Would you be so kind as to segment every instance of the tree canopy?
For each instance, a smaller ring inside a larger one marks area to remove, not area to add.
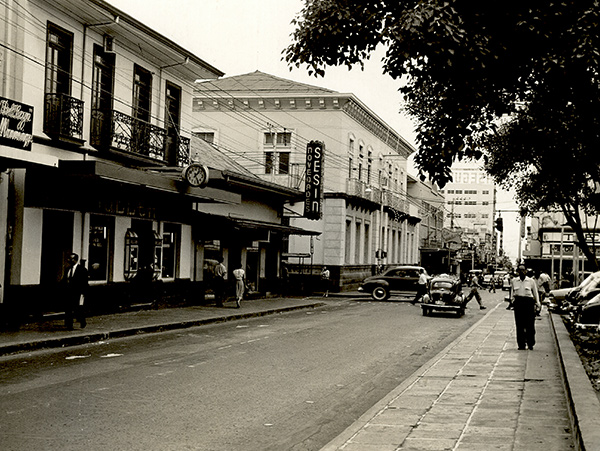
[[[461,0],[409,0],[392,2],[383,0],[307,0],[296,20],[291,44],[283,53],[290,66],[305,67],[317,76],[324,74],[328,65],[362,65],[379,45],[385,46],[384,72],[397,79],[406,103],[405,109],[416,121],[417,154],[415,160],[422,177],[428,176],[442,187],[451,179],[451,164],[459,158],[483,158],[488,171],[501,186],[516,188],[518,203],[524,213],[547,209],[562,209],[573,229],[579,228],[578,238],[584,241],[581,213],[597,214],[600,204],[597,192],[600,185],[599,63],[600,59],[600,8],[598,0],[578,0],[526,2],[473,2]],[[588,258],[595,260],[589,250],[584,249]]]

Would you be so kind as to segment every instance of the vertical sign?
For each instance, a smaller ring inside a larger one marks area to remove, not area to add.
[[[322,218],[323,198],[324,194],[323,181],[324,143],[319,141],[312,141],[307,144],[306,160],[305,194],[304,213],[304,217],[313,220],[318,220]]]
[[[30,151],[33,138],[32,130],[33,112],[33,107],[28,105],[5,98],[0,97],[0,145],[4,145],[19,148]]]

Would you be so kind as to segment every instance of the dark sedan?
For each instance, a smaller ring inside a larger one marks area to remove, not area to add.
[[[366,278],[358,289],[361,292],[370,293],[373,299],[380,301],[386,300],[391,296],[392,292],[416,292],[421,269],[425,269],[419,266],[397,266],[389,269],[380,274]]]

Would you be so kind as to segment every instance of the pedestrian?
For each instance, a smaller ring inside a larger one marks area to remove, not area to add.
[[[324,291],[323,297],[328,297],[329,288],[330,282],[330,273],[329,269],[325,266],[324,266],[321,272],[321,278],[323,289],[323,293]]]
[[[424,269],[420,267],[419,272],[419,278],[417,284],[417,291],[415,297],[411,303],[414,305],[421,300],[421,299],[427,292],[427,288],[428,278],[426,273]]]
[[[233,275],[235,279],[236,303],[237,308],[241,308],[241,302],[243,298],[245,290],[245,273],[244,269],[240,265],[240,268],[234,270]]]
[[[523,351],[527,347],[532,351],[535,344],[535,321],[536,311],[541,308],[537,286],[536,282],[531,278],[526,276],[527,270],[524,265],[518,265],[518,277],[513,278],[511,282],[511,293],[510,295],[514,312],[518,349]]]
[[[482,310],[487,308],[482,304],[482,300],[478,290],[482,286],[479,284],[479,280],[476,274],[473,274],[470,284],[470,291],[466,298],[465,297],[464,306],[465,306],[471,301],[474,296]]]
[[[218,256],[218,262],[214,269],[213,288],[215,299],[216,306],[223,307],[223,303],[225,296],[225,292],[227,275],[227,271],[225,266],[223,263],[223,256]]]
[[[496,285],[497,281],[496,276],[492,274],[491,278],[490,279],[490,283],[489,292],[492,293],[496,293]]]
[[[87,324],[84,309],[84,299],[89,285],[88,280],[88,272],[84,265],[79,263],[79,256],[75,253],[71,253],[68,257],[66,263],[63,277],[61,281],[62,294],[65,307],[65,327],[70,330],[73,330],[73,322],[75,317],[83,330]]]

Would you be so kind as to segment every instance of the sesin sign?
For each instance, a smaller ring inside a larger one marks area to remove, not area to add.
[[[305,194],[304,211],[304,217],[313,220],[318,220],[322,218],[323,212],[323,199],[324,195],[323,176],[323,168],[325,147],[323,142],[319,141],[311,141],[307,144],[306,159]]]

